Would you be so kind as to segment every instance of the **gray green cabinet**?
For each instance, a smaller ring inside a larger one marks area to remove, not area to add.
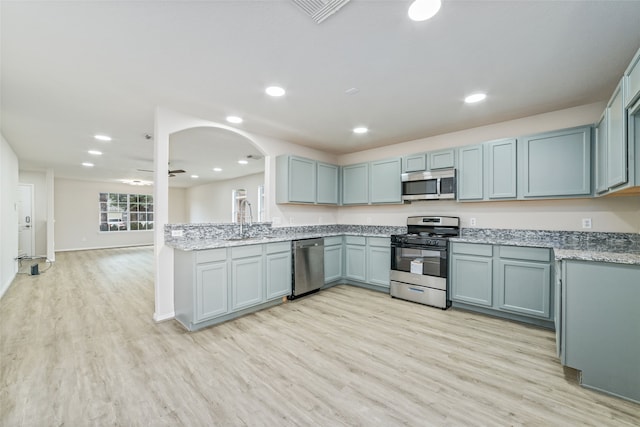
[[[326,284],[340,280],[343,276],[343,270],[342,266],[343,262],[343,237],[341,236],[324,237],[324,267],[325,277],[324,282]]]
[[[281,303],[281,297],[291,294],[291,243],[287,241],[272,243],[193,251],[174,250],[174,297],[175,319],[188,330],[192,331],[238,317],[244,314]]]
[[[276,203],[315,203],[316,199],[316,162],[313,160],[295,156],[284,155],[276,157]]]
[[[498,289],[497,307],[502,310],[545,319],[551,319],[551,253],[550,249],[525,247],[499,246],[498,251],[499,258],[497,263],[498,273],[496,278]]]
[[[486,174],[487,191],[486,194],[488,199],[513,199],[517,197],[517,180],[516,167],[517,143],[516,139],[508,139],[504,140],[493,141],[485,143],[486,163],[487,167],[485,168]]]
[[[451,300],[469,304],[491,307],[493,303],[493,245],[460,243],[452,243],[451,247],[450,296]]]
[[[457,183],[458,187],[457,196],[458,200],[482,200],[484,196],[483,185],[483,154],[484,152],[482,144],[459,147],[457,151],[458,160]]]
[[[640,402],[640,302],[640,266],[597,262],[567,260],[562,262],[562,349],[561,360],[563,364],[582,371],[580,376],[582,385]]]
[[[450,297],[454,306],[478,311],[489,314],[548,327],[553,327],[554,303],[551,262],[552,254],[551,249],[457,242],[451,242],[450,281]]]
[[[366,279],[368,283],[388,288],[390,287],[390,271],[391,257],[390,238],[382,237],[367,237],[367,275]]]
[[[407,155],[402,158],[402,172],[405,173],[423,171],[427,169],[427,153],[416,153],[418,154]]]
[[[322,204],[337,205],[339,202],[339,174],[340,170],[339,166],[321,162],[317,162],[316,167],[316,204]]]
[[[195,288],[196,297],[194,302],[195,310],[194,317],[196,321],[202,321],[228,313],[227,294],[227,271],[226,254],[222,251],[213,251],[207,255],[207,259],[203,262],[196,265],[196,290]]]
[[[342,167],[342,201],[343,205],[365,204],[369,203],[369,163],[361,163],[359,164],[348,165]]]
[[[579,127],[518,138],[518,179],[519,193],[523,198],[556,197],[587,196],[591,194],[591,127]]]
[[[370,162],[370,204],[395,203],[402,203],[401,186],[401,158],[393,158]]]
[[[251,245],[231,248],[231,309],[237,310],[261,303],[263,300],[263,262],[262,249],[261,245]]]
[[[625,102],[625,106],[629,107],[638,100],[640,99],[640,50],[639,48],[624,74],[625,84],[625,97],[624,95]]]
[[[445,150],[432,151],[427,153],[428,167],[429,170],[434,170],[451,168],[455,167],[455,149],[443,149]]]
[[[626,111],[623,93],[623,82],[621,80],[607,106],[607,141],[606,174],[607,178],[606,183],[608,188],[611,189],[627,182],[627,140]]]
[[[606,193],[608,191],[607,178],[607,141],[608,109],[605,110],[595,127],[595,135],[594,142],[595,146],[594,150],[595,156],[595,177],[594,181],[596,194]]]
[[[345,253],[344,274],[345,278],[362,282],[366,282],[367,279],[366,274],[367,270],[366,257],[366,237],[358,236],[351,236],[347,235],[345,238]]]
[[[291,271],[291,245],[289,241],[269,244],[264,245],[266,254],[265,259],[266,301],[290,295],[291,293],[291,282],[292,278]]]

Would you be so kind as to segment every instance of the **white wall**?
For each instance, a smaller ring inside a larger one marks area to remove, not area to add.
[[[153,232],[148,230],[127,232],[99,232],[99,193],[104,192],[139,194],[152,194],[153,188],[114,183],[72,180],[57,178],[55,182],[55,195],[54,199],[55,211],[55,235],[56,251],[61,251],[143,245],[153,245]]]
[[[46,172],[27,171],[19,170],[19,183],[26,184],[32,184],[34,187],[34,196],[33,218],[32,222],[35,235],[35,245],[34,256],[46,256],[47,252],[47,197]]]
[[[187,188],[169,188],[169,211],[168,215],[169,219],[169,223],[185,223],[189,222],[188,217]]]
[[[17,190],[18,186],[19,166],[18,159],[12,148],[4,138],[4,136],[0,135],[0,297],[2,297],[11,284],[17,272],[18,238]]]
[[[236,189],[246,189],[247,193],[247,200],[251,203],[253,218],[253,222],[257,221],[258,215],[258,186],[264,185],[264,173],[259,173],[238,178],[210,183],[192,187],[187,190],[187,200],[188,223],[229,223],[232,219],[232,191]]]

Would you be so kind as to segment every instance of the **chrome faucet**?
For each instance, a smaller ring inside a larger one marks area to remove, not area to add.
[[[243,229],[246,222],[246,209],[248,206],[249,210],[249,221],[248,225],[251,226],[252,224],[252,208],[250,202],[245,198],[240,201],[240,235],[244,237],[244,231]]]

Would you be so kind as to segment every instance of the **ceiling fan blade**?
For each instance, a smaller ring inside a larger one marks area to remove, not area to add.
[[[168,173],[170,174],[185,173],[186,171],[181,169],[177,169],[175,170],[169,170]]]
[[[175,177],[176,175],[172,173],[171,173],[167,176],[170,177]]]
[[[148,172],[153,173],[154,171],[155,170],[141,169],[137,169],[137,171],[144,172]]]

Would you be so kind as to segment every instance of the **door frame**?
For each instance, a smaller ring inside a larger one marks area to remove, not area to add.
[[[30,205],[30,209],[31,227],[30,226],[31,234],[31,254],[25,254],[29,257],[35,256],[35,244],[36,240],[35,238],[36,230],[34,217],[35,205],[35,188],[34,184],[24,183],[18,183],[18,188],[29,188]],[[20,201],[21,207],[20,209],[23,209],[22,204],[22,195],[21,191],[18,191],[18,200]],[[21,222],[21,218],[18,218],[18,227],[20,227]],[[19,253],[19,246],[18,251]]]

